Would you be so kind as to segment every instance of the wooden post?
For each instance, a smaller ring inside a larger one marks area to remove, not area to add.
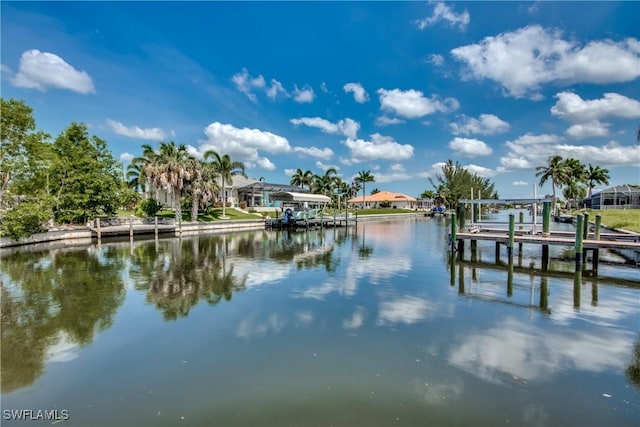
[[[548,237],[550,232],[550,219],[551,213],[550,202],[543,202],[543,229],[542,233],[543,237]]]
[[[458,291],[461,295],[465,293],[465,286],[464,273],[464,269],[462,265],[459,266],[458,275]]]
[[[522,224],[524,223],[524,213],[525,212],[521,211],[519,213],[519,223]],[[518,243],[518,247],[519,255],[521,256],[522,253],[523,243],[521,242]],[[521,224],[519,227],[519,230],[523,230],[523,226]]]
[[[451,220],[451,233],[450,238],[451,250],[452,254],[454,251],[457,238],[457,228],[456,213],[452,213]]]
[[[583,240],[583,216],[578,214],[576,220],[575,243],[575,255],[576,273],[579,269],[581,271],[582,264]]]
[[[509,237],[507,250],[508,254],[509,262],[513,261],[512,260],[514,243],[515,231],[515,216],[512,212],[510,215],[509,213]]]
[[[464,240],[462,239],[458,239],[457,244],[457,248],[458,256],[459,260],[463,261],[464,251]]]
[[[584,219],[583,220],[583,240],[587,240],[588,238],[589,226],[589,216],[588,212],[584,212],[583,215]],[[587,250],[583,248],[583,256],[582,258],[584,263],[586,264],[587,260]]]
[[[97,234],[98,242],[100,245],[101,241],[101,221],[99,216],[96,221],[97,225]]]
[[[500,242],[496,241],[495,244],[495,262],[497,265],[500,261]]]
[[[158,236],[158,219],[157,214],[154,218],[154,229],[155,237],[157,240]]]
[[[473,238],[470,242],[471,260],[473,262],[477,261],[477,240],[473,240]]]
[[[583,270],[579,269],[575,272],[574,277],[574,287],[573,291],[574,307],[576,308],[580,308],[581,291],[582,271]]]
[[[513,259],[511,256],[508,261],[508,267],[507,288],[507,297],[511,297],[513,293],[513,276],[514,270]]]
[[[452,252],[449,259],[450,265],[450,285],[451,287],[455,286],[456,266],[456,258]]]
[[[542,245],[542,268],[543,272],[548,270],[549,260],[549,245]]]
[[[592,268],[595,274],[597,275],[599,260],[599,248],[594,248],[592,252]],[[600,240],[601,222],[602,217],[598,213],[595,218],[595,222],[594,239],[596,240]]]
[[[546,276],[541,276],[540,293],[540,307],[541,309],[546,311],[548,307],[548,280]]]
[[[131,240],[133,237],[133,226],[132,217],[130,214],[129,221],[129,233]]]
[[[598,304],[598,284],[597,279],[594,279],[593,283],[592,284],[592,303],[591,301],[592,306],[597,306]]]

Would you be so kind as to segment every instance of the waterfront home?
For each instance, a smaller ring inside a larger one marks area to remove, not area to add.
[[[592,195],[590,201],[590,205],[592,209],[608,210],[609,209],[640,209],[640,186],[636,185],[618,185],[603,190]],[[589,203],[589,199],[586,199],[587,203]]]
[[[402,193],[394,193],[386,191],[381,191],[371,195],[354,197],[346,202],[352,207],[360,208],[377,208],[388,207],[406,209],[415,209],[417,205],[417,199]]]

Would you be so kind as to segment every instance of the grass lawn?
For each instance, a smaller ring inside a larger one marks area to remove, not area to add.
[[[258,215],[244,213],[233,208],[227,208],[225,213],[229,220],[252,219],[260,219]],[[219,216],[222,216],[222,208],[209,210],[208,214],[200,215],[199,214],[198,221],[202,221],[207,222],[220,220]],[[158,217],[171,219],[175,217],[175,211],[163,210],[157,214]],[[182,211],[182,221],[190,221],[191,217],[190,211]]]
[[[640,233],[640,209],[630,209],[626,210],[594,210],[588,211],[590,221],[595,221],[595,217],[598,213],[602,218],[602,225],[612,228],[619,229],[623,229]]]

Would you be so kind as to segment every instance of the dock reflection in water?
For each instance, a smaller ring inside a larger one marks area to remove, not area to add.
[[[449,258],[446,222],[435,217],[362,223],[356,228],[320,230],[298,233],[285,230],[127,242],[58,250],[10,251],[2,254],[2,409],[37,408],[65,408],[71,413],[66,425],[190,425],[194,426],[333,425],[339,426],[438,425],[635,425],[640,415],[640,339],[638,333],[640,287],[636,269],[611,265],[601,267],[598,277],[572,275],[573,263],[554,260],[543,275],[529,255],[504,264],[483,261],[482,251],[473,262]]]

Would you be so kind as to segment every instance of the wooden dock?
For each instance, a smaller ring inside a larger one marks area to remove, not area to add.
[[[590,227],[588,214],[578,214],[575,219],[576,227],[575,231],[551,231],[550,226],[550,216],[549,201],[543,200],[543,221],[541,233],[537,231],[534,224],[531,230],[525,230],[521,214],[520,219],[521,223],[516,230],[515,214],[509,214],[508,229],[483,227],[479,224],[471,224],[467,232],[459,232],[455,213],[452,217],[450,237],[451,253],[457,251],[459,260],[463,258],[465,241],[470,240],[472,255],[474,259],[478,241],[490,241],[495,242],[496,262],[500,257],[500,246],[505,244],[510,265],[513,260],[513,253],[516,242],[521,253],[523,243],[542,247],[542,267],[545,271],[549,262],[549,246],[575,247],[576,272],[584,270],[584,263],[587,258],[587,251],[591,251],[591,260],[593,268],[593,272],[597,274],[599,258],[599,250],[604,249],[631,253],[635,265],[640,265],[640,235],[635,233],[609,232],[601,232],[601,215],[596,215],[594,226]]]

